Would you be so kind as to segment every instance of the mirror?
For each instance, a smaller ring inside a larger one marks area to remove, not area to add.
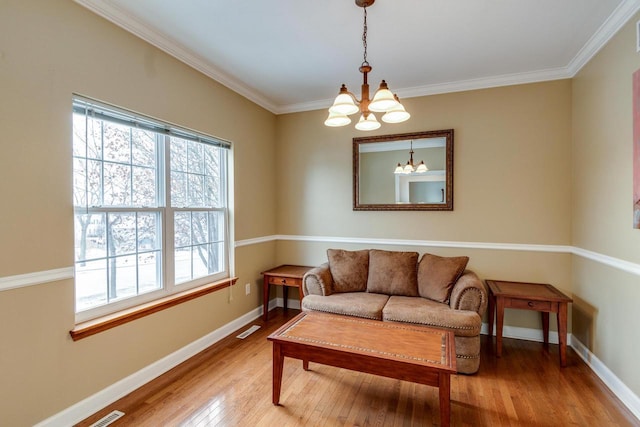
[[[353,210],[453,210],[453,129],[353,138],[353,190],[354,197]],[[407,164],[411,165],[413,159],[413,167],[407,168]]]

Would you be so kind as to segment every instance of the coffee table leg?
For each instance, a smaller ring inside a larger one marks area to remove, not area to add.
[[[281,347],[279,343],[273,342],[273,380],[272,401],[274,405],[279,405],[280,396],[283,370],[283,366],[284,358],[282,354]]]
[[[450,375],[447,373],[439,373],[439,393],[440,415],[440,422],[441,426],[446,427],[450,426]]]

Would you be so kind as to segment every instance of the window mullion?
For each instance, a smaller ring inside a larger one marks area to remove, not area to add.
[[[164,256],[162,257],[164,274],[163,277],[164,287],[167,291],[172,292],[175,285],[175,270],[174,265],[175,261],[174,234],[174,210],[171,204],[171,175],[170,138],[165,135],[158,135],[158,138],[161,143],[162,150],[158,150],[161,157],[159,163],[162,169],[159,175],[163,186],[161,196],[164,199],[161,201],[164,208],[164,213],[162,221],[163,229],[163,252]]]

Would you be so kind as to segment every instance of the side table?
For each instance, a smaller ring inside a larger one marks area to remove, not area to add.
[[[492,280],[486,280],[489,290],[489,336],[492,337],[493,333],[494,312],[497,316],[496,325],[496,356],[501,358],[502,346],[502,333],[505,308],[531,310],[541,312],[544,345],[548,347],[549,325],[549,312],[556,313],[557,317],[560,363],[562,367],[566,367],[567,319],[567,306],[573,300],[549,284],[516,282]]]
[[[302,279],[305,273],[313,267],[293,265],[282,265],[275,268],[262,272],[264,282],[263,293],[263,318],[266,322],[268,318],[268,310],[270,287],[272,285],[278,285],[283,286],[284,307],[285,311],[287,309],[288,289],[290,287],[298,287],[300,302],[302,302],[303,296],[302,283]]]

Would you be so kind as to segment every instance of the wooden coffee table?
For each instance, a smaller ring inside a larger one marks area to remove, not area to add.
[[[416,325],[379,321],[313,312],[300,314],[268,337],[273,343],[273,405],[279,405],[280,397],[284,357],[289,357],[302,360],[304,370],[308,370],[309,361],[322,364],[438,387],[441,425],[450,426],[450,375],[456,372],[455,342],[453,332]]]

